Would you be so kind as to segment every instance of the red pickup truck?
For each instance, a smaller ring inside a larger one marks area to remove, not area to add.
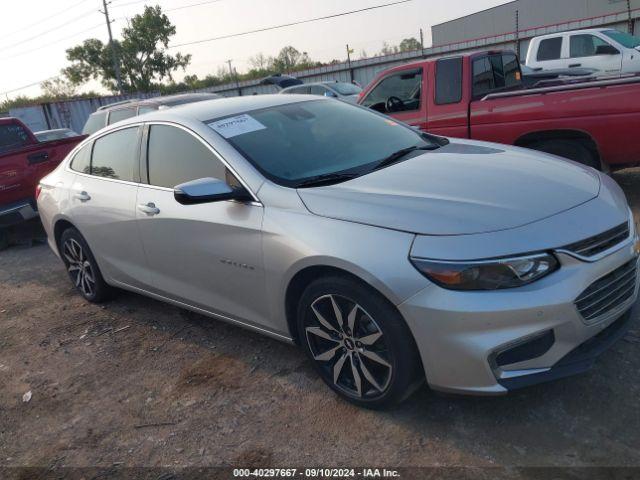
[[[524,88],[522,81],[522,74],[517,56],[511,51],[490,51],[438,59],[420,61],[392,68],[380,73],[362,93],[358,103],[434,134],[488,141],[530,148],[558,155],[607,171],[640,164],[640,76],[606,77],[550,86]]]
[[[39,142],[29,128],[16,118],[0,118],[0,229],[36,216],[35,190],[41,178],[50,173],[85,136],[79,136],[44,142]]]

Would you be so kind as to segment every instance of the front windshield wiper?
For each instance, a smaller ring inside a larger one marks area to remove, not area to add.
[[[379,162],[374,168],[373,171],[379,170],[397,162],[409,154],[416,151],[431,151],[440,148],[440,146],[436,144],[429,144],[431,145],[417,146],[413,146],[402,149],[395,152]]]
[[[357,177],[361,175],[353,173],[328,173],[309,178],[300,182],[294,186],[297,188],[304,188],[337,184]]]

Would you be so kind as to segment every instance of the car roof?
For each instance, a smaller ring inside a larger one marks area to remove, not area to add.
[[[100,107],[95,113],[134,108],[147,105],[162,106],[171,106],[184,103],[202,101],[213,99],[221,98],[221,96],[215,93],[199,92],[194,93],[189,93],[161,96],[153,97],[145,99],[134,99],[118,102]]]
[[[615,30],[615,28],[610,27],[608,28],[598,28],[586,29],[563,31],[557,32],[550,34],[543,35],[536,37],[539,39],[551,38],[556,37],[567,34],[581,34],[598,33]]]
[[[132,123],[138,123],[142,121],[168,121],[193,120],[201,122],[240,114],[254,110],[289,104],[314,101],[330,101],[332,100],[321,96],[297,95],[298,94],[289,95],[266,94],[237,97],[226,97],[182,105],[169,109],[151,112],[135,117],[130,118],[114,124],[120,126]]]

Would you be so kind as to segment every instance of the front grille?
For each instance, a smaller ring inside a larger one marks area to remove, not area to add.
[[[636,285],[636,260],[634,259],[593,283],[578,298],[575,303],[580,313],[586,321],[590,321],[596,318],[606,314],[633,297]]]
[[[629,224],[627,222],[610,230],[584,240],[562,247],[562,249],[584,257],[592,257],[611,248],[627,239],[630,234]]]

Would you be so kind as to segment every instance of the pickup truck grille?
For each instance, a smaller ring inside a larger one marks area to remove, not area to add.
[[[630,234],[629,224],[626,222],[617,227],[587,239],[562,247],[562,249],[584,257],[592,257],[611,248],[627,239]]]
[[[635,292],[637,273],[636,260],[634,259],[605,276],[597,280],[591,285],[576,299],[575,304],[583,318],[588,322],[608,313],[632,298]]]

